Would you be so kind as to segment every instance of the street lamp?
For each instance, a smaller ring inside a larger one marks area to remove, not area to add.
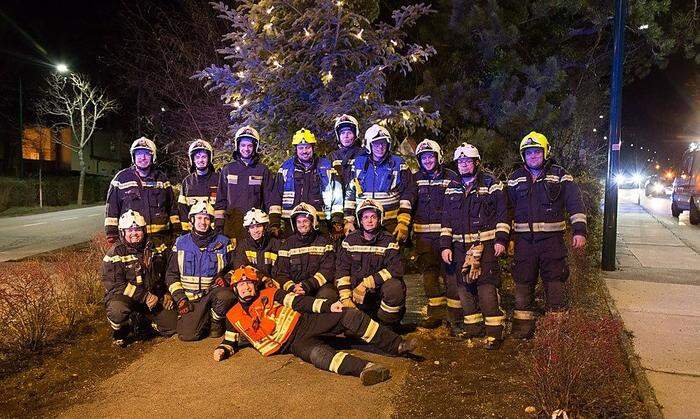
[[[63,74],[67,73],[70,71],[68,67],[65,63],[59,63],[55,65],[55,67],[56,71]]]

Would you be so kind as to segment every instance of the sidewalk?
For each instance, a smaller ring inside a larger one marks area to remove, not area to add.
[[[649,381],[653,387],[665,418],[683,418],[700,417],[700,311],[700,255],[657,219],[643,208],[634,204],[621,203],[619,207],[617,256],[619,271],[602,273],[627,329],[633,334],[634,346]]]

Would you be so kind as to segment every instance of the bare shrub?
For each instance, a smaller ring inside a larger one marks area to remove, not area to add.
[[[33,261],[28,262],[6,263],[0,271],[0,328],[3,332],[0,336],[0,347],[4,351],[16,351],[33,350],[40,347],[48,340],[55,336],[56,331],[60,328],[55,319],[53,301],[55,296],[51,281],[45,274],[43,264]]]
[[[538,321],[536,334],[532,342],[533,349],[520,357],[527,370],[527,390],[537,403],[538,408],[549,416],[554,410],[561,409],[573,416],[580,415],[608,416],[620,414],[624,404],[620,399],[626,368],[623,361],[619,339],[622,325],[610,316],[594,316],[579,310],[574,310],[564,315],[548,314]]]

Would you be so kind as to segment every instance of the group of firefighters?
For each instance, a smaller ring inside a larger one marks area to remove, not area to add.
[[[550,147],[545,135],[532,131],[519,143],[523,164],[504,183],[483,169],[480,153],[475,146],[463,142],[452,154],[456,170],[447,169],[439,143],[425,139],[414,150],[419,170],[413,174],[403,158],[394,153],[392,136],[386,128],[376,124],[367,129],[361,145],[358,120],[346,114],[336,119],[334,130],[339,148],[326,158],[316,154],[317,140],[311,131],[302,128],[293,135],[294,156],[283,163],[276,174],[259,160],[260,136],[254,127],[244,126],[235,133],[233,160],[215,172],[212,145],[198,138],[189,145],[190,173],[182,182],[178,200],[166,175],[155,167],[157,152],[154,142],[142,136],[131,145],[132,166],[117,173],[107,195],[105,228],[108,240],[113,244],[104,258],[102,274],[107,315],[116,345],[125,347],[135,328],[152,327],[155,332],[187,341],[224,336],[213,356],[217,362],[233,355],[243,343],[251,345],[262,354],[291,353],[324,370],[360,377],[366,386],[389,379],[389,370],[332,348],[322,338],[341,334],[360,339],[392,355],[410,354],[417,344],[400,336],[406,301],[402,249],[411,242],[427,296],[427,314],[419,326],[434,329],[447,320],[452,335],[463,338],[482,337],[486,349],[498,349],[503,341],[506,316],[500,305],[500,258],[505,256],[510,240],[514,241],[512,274],[516,285],[511,337],[523,339],[533,336],[535,325],[535,284],[541,276],[548,311],[561,314],[566,308],[564,284],[568,276],[564,238],[567,214],[571,225],[574,249],[586,245],[586,217],[581,195],[570,174],[550,160]]]

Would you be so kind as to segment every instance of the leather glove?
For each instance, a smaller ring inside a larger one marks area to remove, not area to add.
[[[478,278],[481,274],[481,265],[480,261],[483,250],[483,244],[479,243],[472,246],[467,252],[464,263],[462,267],[461,271],[465,278],[467,283],[474,283]]]
[[[335,222],[332,225],[332,231],[331,235],[334,242],[340,239],[344,236],[345,232],[343,223]]]
[[[163,298],[162,304],[165,310],[172,310],[174,306],[174,302],[172,297],[170,293],[166,293]]]
[[[404,242],[408,237],[409,230],[408,225],[400,222],[396,225],[395,231],[394,229],[394,234],[398,242]]]
[[[279,238],[280,236],[280,226],[278,225],[270,225],[268,228],[270,235],[276,238]]]
[[[345,308],[357,309],[356,305],[355,304],[352,300],[352,299],[347,298],[347,299],[340,300],[340,301]]]
[[[187,298],[182,298],[178,303],[178,311],[181,316],[193,311],[194,311],[194,308],[192,304]]]
[[[214,284],[215,286],[220,287],[228,287],[229,285],[226,280],[222,277],[219,277],[215,279]]]
[[[367,289],[365,285],[361,283],[361,284],[357,285],[352,291],[352,301],[358,304],[362,304],[364,301],[367,291]]]
[[[280,288],[279,284],[273,279],[269,277],[263,277],[263,282],[265,287],[268,288]]]
[[[353,222],[345,222],[344,227],[344,234],[347,236],[350,232],[355,231],[355,227]]]
[[[152,293],[148,292],[146,296],[145,303],[147,306],[149,310],[153,310],[158,302],[158,297]]]

